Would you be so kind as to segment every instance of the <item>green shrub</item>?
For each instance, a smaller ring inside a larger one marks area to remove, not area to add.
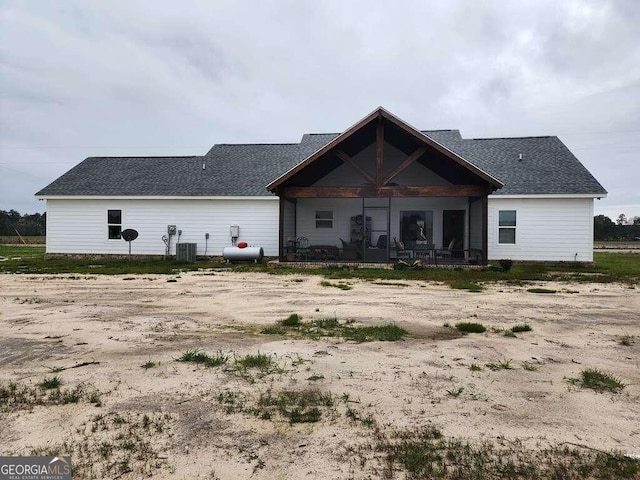
[[[461,332],[466,333],[482,333],[486,331],[486,329],[483,325],[479,323],[469,322],[460,322],[455,325],[456,329]]]

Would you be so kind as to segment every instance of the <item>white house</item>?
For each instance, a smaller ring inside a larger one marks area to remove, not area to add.
[[[264,248],[265,255],[287,260],[305,260],[385,262],[401,257],[453,263],[482,262],[495,259],[554,261],[592,261],[594,199],[606,196],[606,191],[557,137],[464,139],[457,130],[420,131],[380,107],[341,134],[305,134],[298,144],[216,144],[205,156],[177,157],[89,157],[35,195],[47,201],[47,254],[126,254],[128,246],[121,238],[121,231],[131,227],[140,233],[133,245],[134,254],[165,254],[164,235],[171,238],[171,253],[175,253],[175,242],[197,243],[197,255],[221,255],[222,248],[239,239]],[[232,225],[238,226],[239,236],[232,239]],[[168,235],[168,226],[175,226],[176,235]]]

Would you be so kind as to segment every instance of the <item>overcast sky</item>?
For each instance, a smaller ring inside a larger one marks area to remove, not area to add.
[[[256,143],[298,142],[304,132],[341,132],[380,105],[420,129],[460,129],[464,138],[558,135],[609,192],[607,199],[596,201],[596,214],[640,216],[640,0],[555,1],[341,1],[129,1],[0,1],[0,210],[16,209],[22,213],[44,212],[45,204],[34,199],[33,194],[88,156],[201,155],[216,143]]]

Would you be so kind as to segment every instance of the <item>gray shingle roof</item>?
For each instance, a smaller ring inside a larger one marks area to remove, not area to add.
[[[37,196],[270,196],[265,186],[340,134],[325,134],[305,134],[299,144],[216,144],[203,156],[177,157],[90,157],[37,193]],[[458,130],[438,130],[422,132],[505,184],[495,195],[542,194],[606,194],[605,190],[557,137],[498,138],[490,139],[463,139]]]

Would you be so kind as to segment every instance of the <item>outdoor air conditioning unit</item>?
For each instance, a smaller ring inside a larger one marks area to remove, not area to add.
[[[186,263],[195,263],[196,259],[197,247],[197,243],[177,243],[176,246],[176,261]]]

